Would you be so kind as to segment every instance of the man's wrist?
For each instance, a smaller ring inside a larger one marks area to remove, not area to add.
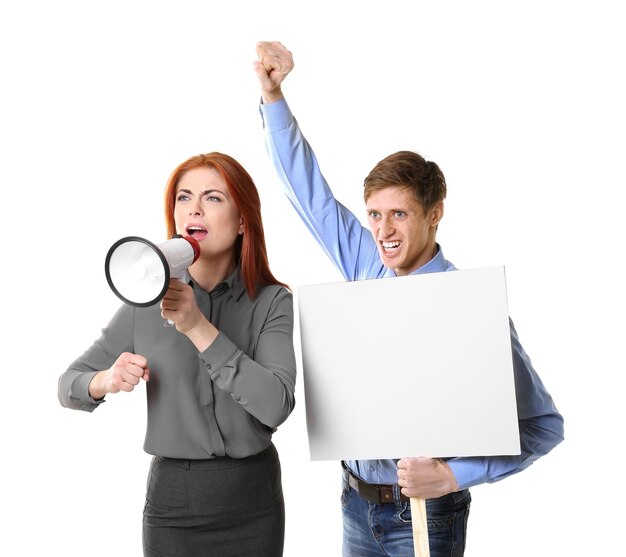
[[[263,91],[262,96],[262,100],[263,104],[270,104],[282,100],[284,96],[280,88],[271,92]]]

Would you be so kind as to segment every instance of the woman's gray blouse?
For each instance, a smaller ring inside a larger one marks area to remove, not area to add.
[[[270,445],[272,432],[287,418],[293,409],[296,369],[293,341],[293,295],[284,287],[273,285],[260,288],[254,301],[249,298],[239,272],[235,272],[209,293],[192,283],[199,308],[220,333],[210,347],[200,354],[190,340],[173,327],[165,327],[159,304],[147,308],[121,307],[95,343],[62,374],[59,380],[59,398],[62,406],[91,412],[105,401],[92,399],[88,392],[89,383],[96,372],[110,368],[122,352],[130,352],[147,357],[151,377],[147,385],[147,427],[144,449],[149,454],[175,458],[204,459],[227,455],[237,459],[256,454]]]

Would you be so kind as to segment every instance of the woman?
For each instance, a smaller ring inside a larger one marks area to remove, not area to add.
[[[249,174],[232,158],[219,152],[192,157],[173,171],[165,190],[165,209],[168,238],[175,233],[194,237],[199,243],[202,254],[189,269],[190,284],[173,279],[162,303],[146,308],[122,306],[99,338],[59,379],[59,396],[62,406],[93,412],[109,393],[130,392],[142,380],[147,382],[148,421],[144,449],[153,456],[149,478],[143,522],[144,555],[151,556],[247,555],[282,556],[284,532],[284,509],[278,456],[271,441],[272,431],[286,419],[294,407],[295,367],[292,294],[274,278],[268,266],[258,192]],[[175,327],[163,327],[165,318]]]

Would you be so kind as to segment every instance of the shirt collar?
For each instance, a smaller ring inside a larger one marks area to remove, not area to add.
[[[435,256],[427,263],[421,267],[417,269],[411,273],[412,275],[419,274],[437,272],[442,272],[446,271],[448,266],[447,262],[444,257],[443,252],[440,245],[436,244],[437,251]]]
[[[223,281],[229,288],[235,300],[238,301],[246,290],[245,285],[241,276],[241,272],[239,267],[237,267],[234,272]]]
[[[230,275],[216,285],[211,291],[212,292],[217,293],[225,289],[229,289],[235,301],[239,300],[246,290],[245,286],[242,279],[239,267],[237,267]],[[195,287],[200,288],[194,280],[190,276],[190,283]]]

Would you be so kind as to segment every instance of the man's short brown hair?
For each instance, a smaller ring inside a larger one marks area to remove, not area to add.
[[[429,210],[446,197],[447,189],[444,175],[437,164],[431,161],[426,161],[420,154],[410,151],[400,151],[386,157],[376,164],[364,181],[364,198],[366,202],[373,193],[390,186],[404,186],[412,190],[416,200],[422,207],[425,212]]]

